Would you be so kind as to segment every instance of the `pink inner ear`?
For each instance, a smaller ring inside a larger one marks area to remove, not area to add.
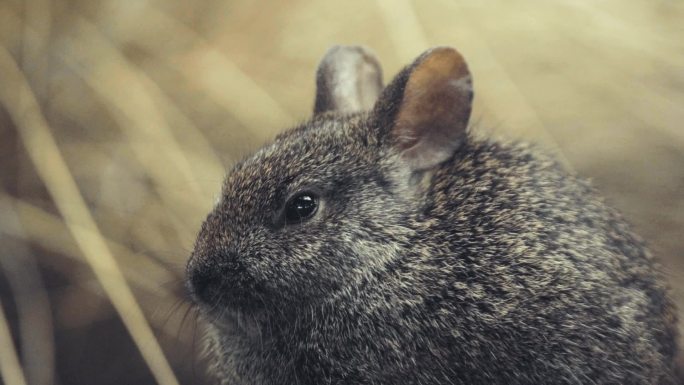
[[[402,152],[402,156],[416,169],[427,169],[433,167],[449,158],[461,143],[465,135],[472,105],[472,85],[470,73],[461,55],[452,48],[442,47],[430,51],[422,57],[411,72],[405,88],[401,106],[393,130],[396,146]]]

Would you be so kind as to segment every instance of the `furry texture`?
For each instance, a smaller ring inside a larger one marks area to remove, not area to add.
[[[674,384],[675,311],[649,253],[616,212],[606,206],[591,187],[530,146],[464,136],[450,158],[430,171],[417,173],[402,162],[389,130],[412,69],[410,65],[387,87],[373,111],[351,115],[326,113],[280,135],[275,141],[235,166],[226,179],[222,199],[203,225],[188,267],[189,286],[210,324],[207,344],[213,371],[221,384],[625,384]],[[283,224],[279,215],[288,197],[305,189],[321,196],[316,217],[301,224]]]

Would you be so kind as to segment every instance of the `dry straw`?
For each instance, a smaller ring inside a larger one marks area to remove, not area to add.
[[[166,385],[175,385],[179,384],[155,337],[107,244],[100,232],[74,180],[43,116],[40,107],[23,74],[15,61],[6,49],[0,47],[0,81],[4,86],[0,92],[0,98],[15,123],[28,153],[37,171],[51,195],[71,233],[131,335],[157,382]]]
[[[10,332],[7,320],[2,307],[2,303],[0,303],[0,376],[6,385],[26,385],[27,383],[22,370]]]

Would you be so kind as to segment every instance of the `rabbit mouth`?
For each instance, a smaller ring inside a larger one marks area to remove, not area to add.
[[[208,307],[211,312],[231,311],[252,312],[256,312],[261,310],[265,307],[265,303],[259,299],[261,297],[260,290],[253,286],[247,288],[239,287],[234,287],[231,285],[222,285],[212,290],[211,298],[200,301],[200,306]]]
[[[218,331],[224,334],[231,334],[238,333],[250,337],[262,336],[262,330],[261,326],[265,317],[265,311],[262,309],[252,309],[252,311],[243,311],[239,309],[224,309],[213,316],[208,320]]]

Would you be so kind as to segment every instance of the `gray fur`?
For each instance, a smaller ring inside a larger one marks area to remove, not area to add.
[[[221,201],[204,222],[188,265],[188,285],[209,324],[207,343],[212,372],[222,384],[674,384],[675,310],[650,254],[615,211],[607,207],[589,185],[531,146],[465,136],[449,159],[428,172],[417,174],[406,167],[391,140],[391,126],[412,67],[408,67],[385,89],[373,111],[347,115],[325,113],[280,135],[276,140],[236,165],[226,178]],[[302,224],[284,225],[276,220],[288,196],[305,188],[319,192],[323,204],[314,218]]]

